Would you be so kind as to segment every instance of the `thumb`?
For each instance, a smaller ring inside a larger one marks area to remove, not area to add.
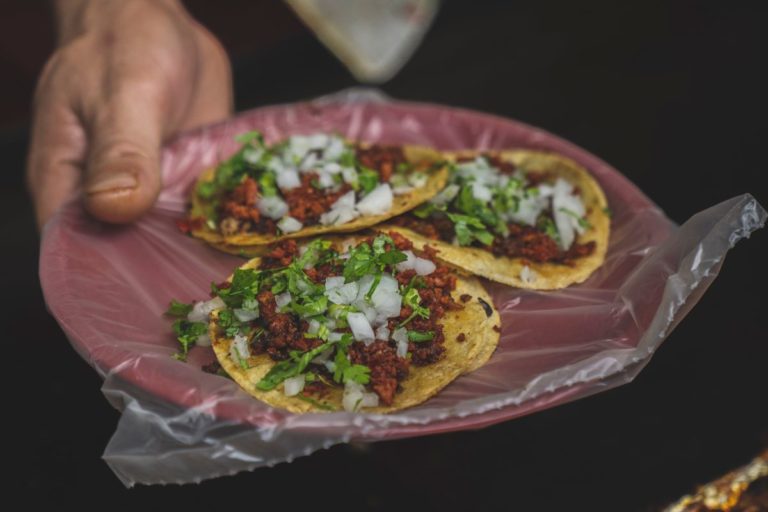
[[[90,144],[83,190],[85,207],[95,218],[112,223],[128,223],[137,219],[152,207],[161,189],[159,158],[162,136],[162,112],[158,105],[139,95],[133,95],[129,98],[116,98],[109,104],[98,111],[90,126]]]

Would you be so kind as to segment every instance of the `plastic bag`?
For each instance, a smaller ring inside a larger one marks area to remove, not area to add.
[[[260,108],[223,123],[180,136],[164,150],[162,164],[165,187],[154,209],[138,223],[124,227],[105,226],[89,219],[77,203],[67,206],[49,224],[43,238],[40,272],[46,302],[77,351],[105,378],[103,393],[123,414],[105,453],[105,460],[125,484],[190,482],[286,461],[341,442],[389,439],[482,427],[580,398],[631,381],[714,279],[728,249],[765,223],[766,212],[750,195],[739,196],[695,215],[679,229],[623,175],[592,155],[542,130],[489,115],[435,105],[395,102],[369,91],[350,90],[309,102]],[[211,281],[220,281],[242,262],[181,234],[174,222],[183,216],[187,194],[197,175],[238,149],[233,135],[252,129],[261,130],[270,141],[296,133],[336,131],[352,139],[430,145],[443,149],[485,149],[519,147],[556,151],[588,167],[604,188],[613,214],[610,244],[605,264],[583,284],[555,292],[530,292],[486,282],[502,317],[502,335],[497,351],[485,367],[461,377],[423,405],[388,415],[333,413],[297,415],[271,408],[247,395],[228,379],[202,372],[200,366],[214,359],[210,348],[196,347],[185,364],[170,357],[178,348],[163,312],[172,297],[185,301],[206,298]]]

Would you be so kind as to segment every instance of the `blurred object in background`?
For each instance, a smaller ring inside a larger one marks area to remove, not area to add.
[[[699,488],[694,494],[685,496],[676,503],[666,508],[664,512],[706,512],[710,511],[739,512],[759,512],[768,510],[768,449],[749,464],[731,472],[720,478]]]
[[[318,37],[348,68],[360,82],[381,83],[390,79],[401,69],[415,51],[435,17],[439,6],[439,0],[361,0],[357,1],[341,0],[286,0],[300,18],[315,32]]]

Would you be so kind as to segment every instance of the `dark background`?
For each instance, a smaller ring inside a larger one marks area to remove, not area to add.
[[[0,231],[6,358],[3,368],[3,467],[11,476],[2,486],[17,492],[30,504],[47,501],[56,510],[102,505],[111,510],[221,509],[228,507],[282,510],[330,505],[335,508],[451,510],[458,509],[551,510],[652,510],[751,458],[768,445],[768,329],[764,321],[768,236],[763,231],[733,249],[717,281],[633,383],[583,400],[483,430],[375,444],[363,449],[341,446],[271,468],[185,487],[140,487],[127,491],[99,458],[119,418],[100,393],[98,376],[78,357],[44,307],[37,278],[38,241],[23,184],[29,105],[35,78],[53,45],[50,16],[45,2],[3,0],[0,14],[0,153],[5,164],[0,176]],[[562,1],[534,2],[446,2],[426,40],[399,75],[381,88],[391,96],[480,109],[541,126],[599,155],[626,174],[677,222],[731,196],[751,191],[765,206],[766,101],[767,11],[756,2],[635,1]],[[215,2],[187,1],[188,8],[223,41],[233,59],[237,110],[317,96],[356,84],[352,77],[280,2],[223,0]]]

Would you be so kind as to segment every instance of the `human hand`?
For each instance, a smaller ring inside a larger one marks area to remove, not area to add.
[[[159,162],[161,143],[177,132],[228,117],[232,109],[231,72],[227,55],[218,41],[189,15],[178,0],[59,0],[56,7],[59,30],[59,45],[42,72],[36,91],[31,142],[27,165],[27,180],[35,206],[37,220],[40,228],[62,204],[76,194],[81,194],[85,207],[95,218],[112,223],[128,223],[138,218],[152,206],[161,188]]]

